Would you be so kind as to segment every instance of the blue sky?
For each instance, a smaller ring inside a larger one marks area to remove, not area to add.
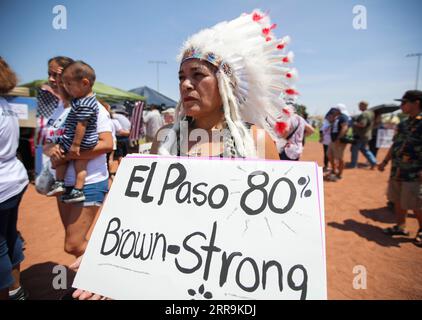
[[[129,0],[114,1],[104,0],[0,0],[0,53],[17,72],[22,83],[46,77],[48,58],[57,55],[65,55],[86,61],[94,67],[99,81],[127,90],[144,85],[157,89],[156,65],[147,63],[152,60],[162,60],[168,63],[160,65],[160,92],[178,101],[178,67],[176,57],[183,42],[189,35],[224,20],[229,20],[257,8],[268,11],[272,19],[278,26],[275,32],[278,36],[290,35],[292,39],[290,49],[296,53],[294,65],[299,71],[300,77],[296,87],[300,93],[300,102],[306,105],[311,114],[322,114],[337,103],[345,103],[351,112],[357,112],[357,103],[364,98],[372,105],[392,102],[406,90],[415,88],[417,58],[405,58],[408,53],[422,52],[422,1],[416,0],[287,0],[262,1],[242,0],[216,0],[212,1],[170,0],[141,1]],[[67,30],[55,30],[51,24],[55,16],[52,11],[55,5],[64,5],[67,10]],[[352,23],[355,16],[352,9],[357,5],[364,5],[367,11],[367,30],[355,30]],[[422,89],[422,78],[418,86]]]

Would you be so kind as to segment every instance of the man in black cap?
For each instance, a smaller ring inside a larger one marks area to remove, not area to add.
[[[402,98],[395,101],[401,101],[401,110],[410,117],[399,124],[397,132],[393,140],[393,144],[384,160],[379,166],[379,170],[383,171],[390,159],[392,160],[391,172],[387,195],[388,199],[394,203],[396,219],[396,225],[383,231],[390,236],[399,235],[409,236],[409,232],[406,229],[406,216],[408,210],[413,210],[419,223],[419,228],[415,240],[415,244],[422,247],[422,91],[416,90],[412,90],[406,92]]]

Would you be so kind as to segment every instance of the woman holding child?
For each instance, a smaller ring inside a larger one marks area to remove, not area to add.
[[[85,200],[78,202],[63,203],[61,197],[57,197],[57,201],[61,219],[65,229],[65,251],[77,257],[84,253],[88,240],[88,234],[94,222],[108,190],[108,174],[106,160],[106,154],[112,150],[113,144],[110,119],[105,108],[98,103],[98,110],[96,122],[96,132],[99,140],[93,148],[76,152],[65,153],[58,143],[65,130],[65,122],[71,110],[72,95],[65,89],[62,77],[63,71],[74,63],[72,59],[65,57],[56,57],[49,60],[48,67],[49,83],[53,91],[60,99],[58,106],[48,121],[46,132],[46,143],[44,147],[44,152],[51,160],[54,167],[67,163],[67,167],[64,175],[65,195],[70,193],[76,182],[76,176],[74,164],[74,160],[86,160],[86,173],[82,190]]]

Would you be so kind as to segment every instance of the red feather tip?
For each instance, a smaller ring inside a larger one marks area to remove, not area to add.
[[[284,45],[283,44],[279,44],[278,46],[277,44],[277,49],[281,50],[284,49]]]
[[[261,14],[255,13],[254,12],[252,19],[253,17],[253,21],[257,22],[261,20],[264,16],[259,15]]]
[[[282,62],[287,63],[291,62],[290,61],[288,57],[284,57],[282,60]]]
[[[291,95],[296,95],[299,93],[293,89],[286,89],[285,92],[286,94]]]
[[[275,130],[279,135],[283,135],[286,131],[288,126],[286,122],[276,122],[275,126]]]
[[[268,38],[267,36],[265,40],[268,42],[269,40],[270,42],[272,38],[268,36]]]
[[[270,31],[276,28],[277,26],[276,24],[272,24],[269,28],[264,28],[262,29],[262,33],[267,36],[269,35]]]
[[[291,73],[287,73],[286,76],[288,78],[292,78],[292,74]]]

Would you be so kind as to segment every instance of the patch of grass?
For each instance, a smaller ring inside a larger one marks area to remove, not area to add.
[[[316,141],[318,142],[320,137],[319,132],[319,128],[315,128],[315,130],[313,134],[307,137],[306,138],[305,142],[312,141]]]

